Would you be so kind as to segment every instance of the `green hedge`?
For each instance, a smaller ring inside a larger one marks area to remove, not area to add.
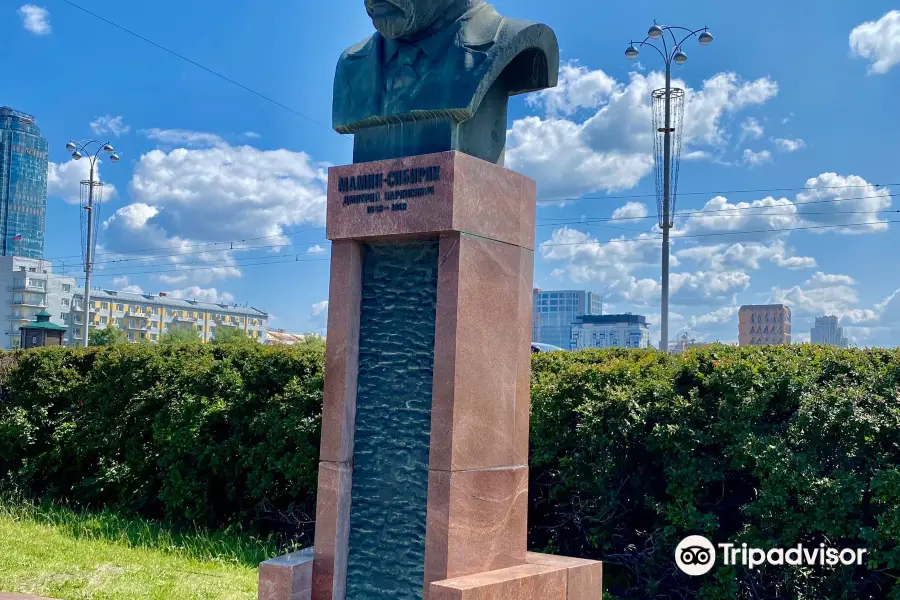
[[[284,529],[308,543],[314,506],[323,378],[323,349],[314,347],[304,348],[186,344],[169,346],[125,345],[96,349],[41,349],[6,355],[6,370],[0,362],[3,404],[0,415],[0,473],[7,475],[4,484],[30,496],[63,499],[81,505],[112,508],[177,524],[222,527],[237,523],[263,529]]]
[[[808,346],[739,349],[715,345],[672,358],[653,351],[597,351],[568,355],[541,355],[534,359],[532,426],[532,495],[530,535],[531,546],[607,561],[604,586],[619,598],[770,598],[815,599],[900,598],[900,471],[900,352],[882,350],[854,351]],[[869,567],[771,567],[752,570],[721,566],[703,577],[682,576],[673,563],[675,545],[688,534],[703,534],[715,543],[730,542],[764,549],[797,545],[868,548]]]
[[[900,351],[848,351],[808,346],[743,349],[714,346],[671,357],[652,351],[597,351],[536,355],[533,362],[532,475],[529,535],[531,548],[605,560],[605,598],[798,599],[900,598]],[[321,348],[187,346],[126,346],[87,350],[56,349],[21,352],[0,356],[0,469],[6,484],[35,497],[61,498],[88,506],[105,506],[171,522],[223,527],[237,523],[263,531],[280,530],[308,545],[314,497],[321,404],[323,355]],[[871,562],[865,567],[766,567],[753,570],[720,566],[706,576],[689,578],[674,568],[674,546],[689,533],[760,548],[804,546],[867,547]]]

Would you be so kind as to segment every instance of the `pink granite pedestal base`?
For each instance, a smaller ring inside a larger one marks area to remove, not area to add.
[[[439,239],[439,251],[423,594],[426,600],[528,599],[599,600],[600,563],[526,555],[532,299],[536,189],[532,179],[458,152],[442,153],[330,168],[329,173],[326,236],[333,241],[315,545],[311,590],[311,600],[345,600],[355,429],[363,244],[426,238]]]

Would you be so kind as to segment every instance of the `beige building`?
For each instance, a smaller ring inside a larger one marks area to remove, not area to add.
[[[111,324],[124,331],[130,343],[145,340],[156,342],[162,334],[179,328],[194,329],[204,343],[215,339],[216,331],[226,328],[242,330],[249,338],[266,343],[268,327],[268,314],[257,309],[229,304],[219,304],[172,298],[163,293],[158,295],[133,293],[108,290],[93,290],[91,294],[90,315],[90,329],[102,329]],[[83,342],[83,293],[75,293],[69,320],[69,343],[76,346]]]
[[[746,305],[741,307],[739,313],[739,346],[791,344],[791,311],[788,306],[781,304],[771,305]]]

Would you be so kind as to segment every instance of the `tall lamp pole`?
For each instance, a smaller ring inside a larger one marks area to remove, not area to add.
[[[69,141],[66,145],[66,150],[71,151],[73,160],[80,160],[85,157],[89,160],[90,166],[89,180],[81,181],[83,208],[85,212],[82,216],[82,227],[84,250],[85,285],[83,314],[84,328],[82,345],[87,348],[89,340],[89,324],[91,277],[93,264],[94,238],[94,226],[99,213],[99,206],[95,212],[95,188],[98,192],[96,198],[98,202],[102,197],[102,184],[97,178],[97,164],[99,156],[103,153],[108,154],[111,162],[115,163],[120,160],[112,145],[93,140],[79,142]]]
[[[645,39],[640,43],[631,42],[625,52],[627,58],[634,61],[639,55],[638,47],[649,46],[656,50],[665,62],[665,89],[653,91],[654,107],[656,166],[659,224],[663,234],[662,257],[661,336],[660,350],[668,351],[669,337],[669,284],[670,232],[674,222],[674,199],[676,194],[681,145],[681,123],[684,107],[684,90],[671,88],[671,63],[682,65],[687,61],[687,56],[682,47],[687,40],[696,36],[701,45],[706,46],[712,43],[713,37],[706,28],[693,30],[677,26],[660,26],[654,22]],[[659,133],[663,134],[662,149],[659,143]],[[667,33],[671,39],[671,48],[666,39]],[[673,127],[673,116],[678,123],[678,127]],[[673,101],[676,109],[673,115]],[[673,171],[673,155],[675,162]]]

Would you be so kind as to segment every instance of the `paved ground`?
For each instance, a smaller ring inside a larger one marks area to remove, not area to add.
[[[49,599],[32,596],[23,595],[0,592],[0,600],[51,600]]]

